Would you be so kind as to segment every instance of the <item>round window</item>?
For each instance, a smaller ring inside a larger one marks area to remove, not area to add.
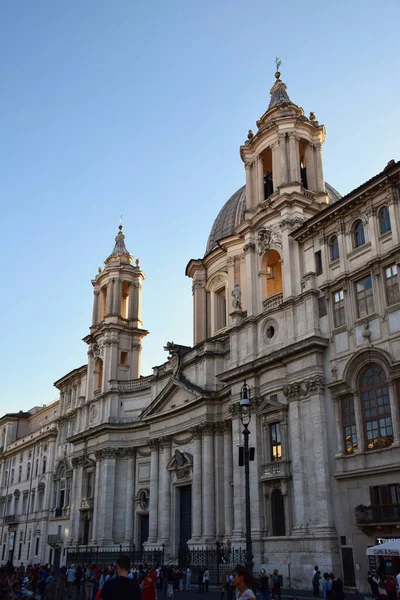
[[[271,325],[272,326],[268,326],[266,330],[266,335],[268,339],[270,339],[274,336],[275,330],[273,326]]]

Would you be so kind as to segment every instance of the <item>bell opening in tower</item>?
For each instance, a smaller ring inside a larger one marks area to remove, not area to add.
[[[263,198],[264,200],[268,198],[272,195],[274,190],[273,185],[273,180],[272,157],[272,153],[271,148],[267,147],[263,152],[261,156],[263,172],[262,174],[263,178],[263,185],[264,191]]]

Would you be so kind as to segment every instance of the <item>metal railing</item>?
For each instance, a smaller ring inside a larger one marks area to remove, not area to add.
[[[18,522],[18,520],[15,514],[11,514],[13,515],[6,515],[5,518],[5,523],[7,524],[14,523]]]
[[[400,523],[400,504],[391,504],[389,505],[374,505],[358,507],[355,509],[356,525],[370,525],[384,523]]]
[[[123,547],[122,545],[112,548],[106,548],[92,547],[83,545],[75,548],[71,548],[67,550],[67,564],[95,564],[103,567],[111,564],[115,564],[121,554],[127,554],[130,558],[132,565],[146,564],[156,566],[164,564],[164,547],[147,550],[136,550],[135,546]]]
[[[62,535],[56,534],[49,534],[48,537],[47,543],[52,546],[58,545],[62,545],[63,541],[63,539]]]

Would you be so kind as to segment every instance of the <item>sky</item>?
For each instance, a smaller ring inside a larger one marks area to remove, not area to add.
[[[151,332],[143,342],[142,375],[150,374],[152,367],[165,361],[164,343],[171,341],[189,346],[192,342],[192,305],[191,282],[184,274],[189,259],[202,257],[213,221],[223,204],[246,180],[238,149],[267,107],[274,78],[276,55],[283,61],[280,70],[292,101],[303,107],[307,116],[311,110],[328,131],[323,150],[325,179],[344,195],[383,169],[390,159],[400,159],[398,110],[400,38],[398,34],[399,0],[306,1],[226,0],[129,0],[7,1],[0,2],[0,125],[1,279],[0,309],[2,317],[0,353],[1,376],[0,413],[23,410],[57,399],[54,381],[86,362],[87,347],[82,340],[91,324],[93,290],[91,280],[112,250],[122,213],[127,247],[147,275],[143,287],[143,326]]]

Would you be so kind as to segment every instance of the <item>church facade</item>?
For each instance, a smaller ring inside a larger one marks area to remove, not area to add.
[[[399,205],[400,163],[391,160],[382,171],[344,197],[324,181],[322,155],[325,131],[312,112],[307,118],[302,109],[291,101],[278,72],[268,108],[240,149],[247,181],[223,206],[212,228],[204,257],[190,260],[185,274],[193,280],[193,347],[167,343],[168,360],[144,378],[139,374],[142,339],[148,334],[141,322],[141,291],[145,276],[126,248],[121,226],[113,251],[92,282],[94,294],[92,324],[86,338],[89,362],[55,382],[60,400],[44,408],[5,415],[0,421],[0,561],[46,562],[78,545],[105,547],[134,544],[138,547],[159,548],[164,544],[166,559],[176,561],[182,548],[214,547],[217,541],[231,548],[245,547],[245,470],[238,465],[238,446],[244,444],[238,404],[244,380],[251,388],[250,446],[255,447],[255,459],[250,464],[251,526],[255,567],[278,568],[288,586],[309,587],[313,565],[342,576],[347,586],[364,590],[369,565],[365,550],[380,538],[399,537],[400,519],[400,279],[400,222]]]

